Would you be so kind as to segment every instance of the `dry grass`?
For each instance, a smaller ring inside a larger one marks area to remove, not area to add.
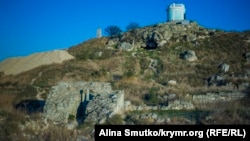
[[[92,39],[80,44],[76,46],[70,47],[68,51],[70,51],[68,52],[77,58],[77,59],[82,60],[87,60],[89,59],[94,60],[105,59],[113,57],[115,54],[116,50],[109,50],[105,48],[105,46],[108,40],[108,38],[103,37],[105,38],[96,39]],[[102,55],[100,56],[97,55],[98,52],[102,52]]]
[[[47,129],[43,130],[40,128],[43,124],[39,122],[42,118],[40,114],[36,113],[33,114],[27,117],[27,116],[24,112],[17,110],[13,107],[13,101],[15,101],[16,97],[15,95],[7,94],[0,94],[0,140],[3,141],[10,141],[14,140],[23,141],[40,140],[53,141],[70,141],[75,140],[78,134],[76,130],[68,130],[66,127],[50,124]],[[37,123],[33,123],[29,126],[26,126],[25,122],[32,122],[32,121]],[[20,125],[24,126],[26,128],[22,130],[21,130]]]
[[[19,128],[19,124],[25,122],[25,114],[12,108],[13,107],[5,107],[0,109],[0,140],[15,140],[21,136],[20,130]]]
[[[244,104],[245,103],[241,100],[235,100],[237,101],[229,102],[223,102],[211,104],[209,104],[209,110],[211,111],[211,115],[212,119],[208,120],[203,119],[204,124],[249,124],[250,122],[250,111],[248,106]],[[248,101],[249,104],[249,98],[247,101]]]
[[[4,109],[12,107],[13,102],[16,96],[12,94],[7,94],[3,93],[5,94],[0,94],[0,105],[1,109]]]
[[[78,133],[74,130],[69,130],[64,127],[52,125],[51,124],[47,130],[46,130],[41,134],[36,137],[35,138],[35,139],[39,139],[40,138],[41,140],[52,141],[69,141],[76,140],[77,134]]]

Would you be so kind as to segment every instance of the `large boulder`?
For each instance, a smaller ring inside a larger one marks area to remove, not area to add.
[[[222,72],[228,72],[229,71],[229,67],[231,66],[227,65],[229,64],[223,63],[219,65],[219,69],[220,68]]]
[[[188,61],[193,62],[191,61],[196,61],[197,59],[197,55],[196,57],[195,51],[189,50],[185,50],[187,51],[182,52],[180,55],[181,58]]]
[[[131,51],[133,49],[133,45],[127,42],[122,42],[118,47],[122,49],[123,50],[127,51]]]

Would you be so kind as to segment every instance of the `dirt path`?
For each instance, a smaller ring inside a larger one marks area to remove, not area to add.
[[[46,100],[42,97],[42,93],[43,95],[46,91],[39,87],[35,87],[38,92],[36,96],[37,100],[45,101],[43,100]]]
[[[33,85],[36,80],[40,77],[41,77],[43,72],[40,72],[37,77],[33,78],[30,83],[30,85]]]
[[[36,95],[36,99],[39,100],[43,101],[46,99],[42,98],[42,93],[43,95],[46,91],[41,88],[37,86],[34,86],[36,89],[38,93]],[[33,85],[36,80],[40,77],[42,76],[43,72],[39,72],[38,76],[34,78],[31,80],[30,85]]]

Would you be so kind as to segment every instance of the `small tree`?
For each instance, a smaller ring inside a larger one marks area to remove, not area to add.
[[[159,101],[157,97],[157,96],[159,89],[160,88],[156,88],[154,87],[149,89],[149,93],[145,95],[144,100],[145,98],[145,103],[148,104],[153,105],[157,105],[157,104]]]
[[[116,36],[121,34],[122,30],[117,26],[109,26],[105,28],[105,34],[107,34],[109,36]]]
[[[135,22],[131,22],[131,24],[130,22],[126,28],[127,31],[133,30],[141,27],[140,26],[139,24]]]

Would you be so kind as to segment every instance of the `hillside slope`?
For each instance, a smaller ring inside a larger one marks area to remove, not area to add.
[[[24,58],[6,60],[0,64],[0,72],[6,70],[5,75],[0,74],[0,127],[0,137],[9,132],[9,137],[23,137],[17,133],[31,135],[37,132],[36,138],[43,140],[49,137],[54,137],[54,140],[60,137],[71,137],[75,135],[85,136],[91,138],[93,126],[87,122],[79,125],[77,129],[77,133],[72,133],[76,130],[69,130],[65,128],[73,126],[71,122],[75,120],[77,115],[70,115],[64,119],[71,121],[65,127],[54,125],[49,123],[47,128],[44,127],[44,117],[40,116],[41,110],[37,111],[38,113],[27,115],[27,110],[36,110],[33,105],[43,109],[42,104],[47,101],[51,101],[54,106],[47,108],[57,111],[50,113],[60,115],[61,111],[54,110],[58,107],[66,113],[68,107],[61,103],[74,103],[64,95],[74,93],[79,96],[79,91],[82,87],[78,89],[68,87],[68,89],[56,89],[52,86],[57,86],[59,82],[64,82],[63,86],[75,84],[71,82],[85,82],[89,83],[94,82],[109,82],[113,90],[124,90],[124,101],[129,102],[133,106],[142,107],[146,105],[148,106],[159,107],[163,105],[171,105],[177,108],[170,110],[159,110],[139,111],[126,112],[125,115],[115,117],[107,120],[107,124],[116,124],[120,123],[133,124],[250,124],[250,96],[250,32],[229,32],[202,27],[196,23],[185,24],[167,23],[163,23],[125,32],[118,36],[97,38],[88,40],[71,47],[67,51],[61,52],[51,52],[34,54]],[[50,94],[51,90],[58,90],[58,97],[54,97],[56,100],[50,98]],[[13,108],[17,103],[25,112]],[[185,109],[191,102],[194,109]],[[103,107],[95,108],[104,111]],[[32,101],[31,107],[27,101]],[[21,131],[20,127],[27,129]],[[54,102],[58,100],[58,104]],[[164,116],[164,120],[160,119]],[[105,88],[100,87],[105,91]]]

